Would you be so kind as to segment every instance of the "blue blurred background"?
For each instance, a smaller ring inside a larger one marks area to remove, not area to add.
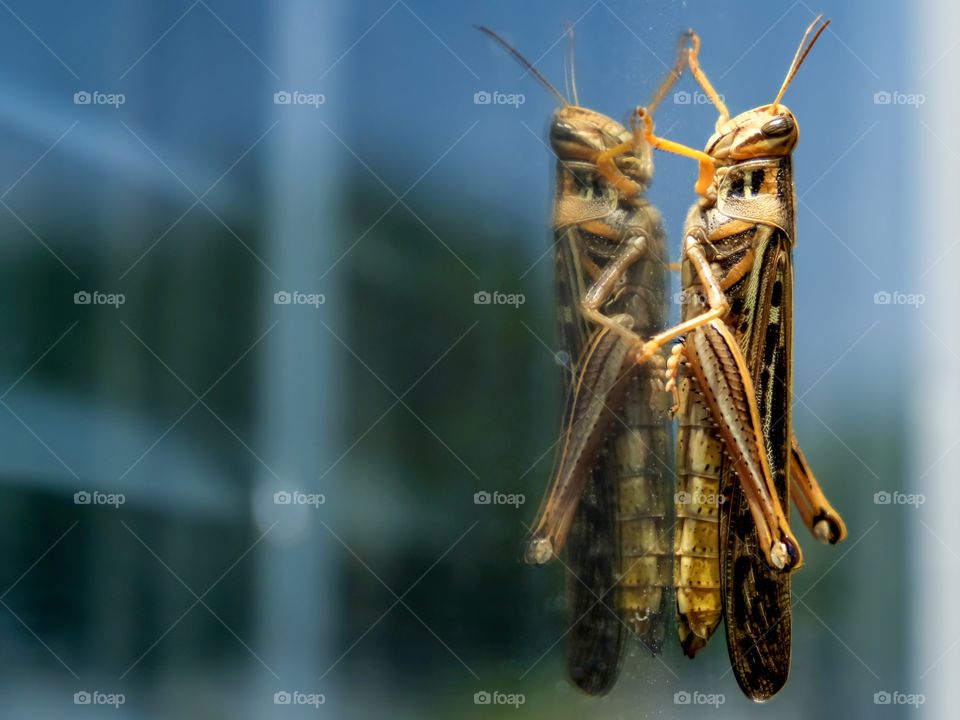
[[[774,703],[778,716],[949,717],[949,683],[956,624],[920,608],[958,568],[937,484],[957,439],[950,406],[959,345],[950,324],[953,237],[917,224],[951,209],[948,188],[933,181],[957,158],[949,125],[955,90],[924,91],[958,64],[960,25],[946,4],[876,6],[871,2],[659,3],[637,0],[436,3],[415,0],[344,2],[190,0],[80,3],[3,0],[0,4],[0,307],[3,337],[0,368],[0,684],[5,717],[627,717],[761,714],[736,689],[720,637],[692,664],[671,648],[660,663],[635,652],[611,697],[583,699],[564,682],[562,571],[523,568],[518,550],[550,471],[558,418],[548,227],[554,162],[544,132],[555,101],[473,25],[492,26],[562,87],[565,22],[574,25],[581,102],[621,120],[649,98],[673,58],[678,33],[692,26],[703,36],[702,63],[734,112],[772,101],[804,28],[821,11],[833,21],[785,97],[803,127],[795,162],[797,191],[795,424],[812,464],[849,523],[850,539],[838,549],[805,542],[806,567],[797,577],[792,681]],[[651,198],[664,213],[675,258],[696,172],[691,161],[659,154]],[[687,76],[657,112],[660,134],[700,148],[716,120]],[[943,404],[942,442],[924,445],[925,409],[911,399],[926,381],[927,398]],[[522,693],[521,707],[474,705],[474,692]],[[474,292],[522,293],[520,307],[474,305]],[[474,504],[474,492],[522,493],[520,507]],[[675,704],[682,691],[722,695],[719,709]],[[875,693],[921,693],[923,705],[877,706]],[[476,104],[481,92],[521,93],[514,105]],[[925,503],[883,502],[876,493],[924,493]],[[943,562],[924,565],[923,544],[950,551]],[[923,365],[931,347],[943,366]]]

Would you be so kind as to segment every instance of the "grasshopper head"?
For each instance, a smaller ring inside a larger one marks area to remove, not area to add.
[[[761,157],[782,157],[791,153],[799,140],[799,131],[795,117],[781,101],[792,80],[819,37],[830,24],[829,20],[821,23],[822,16],[817,16],[804,33],[787,73],[773,102],[750,110],[722,122],[708,142],[705,152],[721,164]]]
[[[795,147],[799,138],[799,130],[795,117],[785,105],[763,106],[742,113],[722,124],[708,142],[704,151],[720,163],[732,162],[761,157],[775,157],[789,155]]]
[[[629,152],[615,154],[614,159],[617,169],[627,178],[643,188],[649,185],[653,171],[652,150],[639,133],[635,134],[616,121],[602,114],[579,105],[576,87],[572,40],[572,26],[568,27],[567,34],[570,41],[569,50],[569,74],[566,78],[572,91],[572,99],[568,99],[547,80],[536,67],[500,36],[488,28],[480,26],[479,30],[489,37],[523,66],[527,72],[533,75],[560,104],[553,116],[550,128],[550,142],[559,160],[564,163],[577,164],[581,170],[586,166],[596,166],[599,154],[627,143],[634,144]],[[679,77],[679,70],[675,70],[674,75]]]
[[[635,143],[635,135],[620,123],[598,112],[576,105],[566,105],[556,109],[550,127],[550,142],[560,161],[593,163],[599,153],[613,148],[623,143]],[[652,152],[648,144],[640,139],[632,152],[619,155],[616,159],[617,166],[625,176],[644,186],[650,183],[653,172]]]

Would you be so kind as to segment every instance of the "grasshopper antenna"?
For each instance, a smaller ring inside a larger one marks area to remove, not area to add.
[[[771,113],[776,114],[777,108],[792,80],[819,37],[830,24],[830,20],[825,21],[822,25],[816,32],[811,40],[805,45],[807,39],[812,31],[820,22],[823,16],[819,14],[806,30],[801,40],[786,76],[776,97],[771,106]]]
[[[568,39],[567,48],[567,54],[569,66],[569,71],[570,93],[572,96],[574,105],[579,105],[579,101],[576,80],[575,52],[574,35],[573,25],[568,24],[566,28],[566,34]]]
[[[495,41],[498,45],[509,53],[513,57],[545,87],[560,103],[565,106],[570,104],[568,100],[522,55],[514,48],[496,33],[485,26],[478,26],[476,28]]]

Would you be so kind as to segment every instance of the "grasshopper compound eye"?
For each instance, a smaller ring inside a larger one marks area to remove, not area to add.
[[[795,129],[796,125],[793,119],[788,116],[782,115],[778,115],[766,123],[761,128],[761,132],[768,137],[780,137],[788,135]]]

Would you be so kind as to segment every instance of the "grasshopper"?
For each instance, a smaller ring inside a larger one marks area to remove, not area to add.
[[[563,351],[574,363],[563,378],[566,403],[555,473],[526,550],[526,561],[538,566],[556,558],[564,548],[571,627],[567,639],[567,668],[572,681],[592,696],[607,692],[617,678],[628,634],[635,634],[655,654],[662,647],[672,595],[672,549],[668,482],[670,434],[669,401],[656,366],[635,364],[631,351],[640,337],[648,337],[666,327],[668,276],[666,237],[659,212],[643,197],[653,174],[652,152],[638,125],[631,131],[615,120],[579,104],[571,49],[569,62],[572,102],[554,88],[525,58],[492,31],[480,28],[534,75],[560,103],[550,123],[549,138],[557,159],[557,186],[553,217],[557,327]],[[647,108],[651,113],[679,76],[685,60],[682,54]]]
[[[667,364],[667,388],[674,392],[678,419],[678,495],[693,499],[678,505],[675,576],[679,633],[684,652],[692,658],[724,618],[730,659],[738,684],[747,696],[760,702],[773,696],[785,683],[789,669],[791,628],[790,572],[802,566],[802,554],[787,520],[791,491],[805,525],[818,540],[835,545],[847,535],[844,523],[823,494],[794,437],[791,423],[793,286],[792,251],[796,239],[794,190],[791,155],[800,137],[796,118],[780,100],[829,20],[806,42],[821,20],[818,16],[806,31],[774,101],[733,117],[698,65],[699,39],[694,34],[688,53],[689,69],[719,112],[714,133],[702,152],[656,136],[650,114],[638,109],[649,146],[698,160],[700,173],[694,190],[700,197],[687,214],[682,251],[681,280],[685,300],[682,321],[642,344],[636,358],[641,363],[655,357],[664,344],[680,337]]]

